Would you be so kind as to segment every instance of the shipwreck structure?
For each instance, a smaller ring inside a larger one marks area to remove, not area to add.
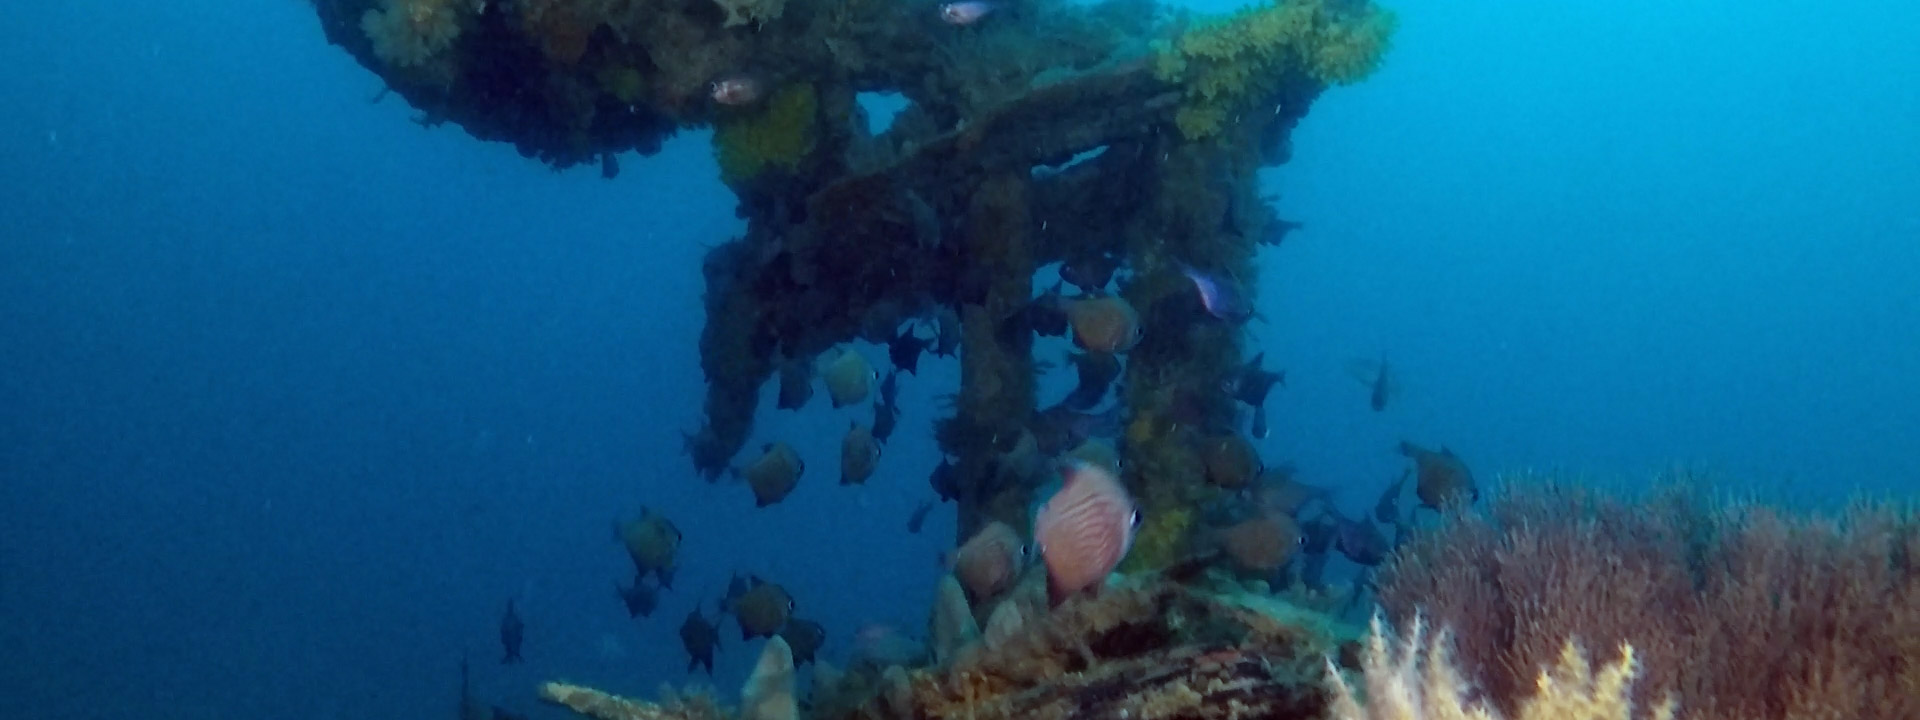
[[[618,152],[650,154],[679,129],[710,126],[722,179],[736,192],[748,232],[712,250],[705,267],[707,320],[699,347],[707,385],[704,425],[686,441],[693,463],[710,479],[725,469],[749,435],[759,391],[783,358],[809,358],[852,338],[884,340],[906,319],[942,314],[958,319],[963,380],[953,414],[938,424],[938,441],[952,458],[962,537],[993,518],[1021,528],[1038,478],[1003,460],[1023,442],[1056,436],[1048,410],[1036,407],[1033,280],[1036,269],[1056,261],[1105,271],[1088,295],[1117,296],[1137,311],[1141,340],[1125,352],[1119,450],[1125,477],[1149,519],[1129,561],[1133,569],[1162,568],[1185,556],[1198,501],[1210,493],[1200,455],[1207,442],[1240,433],[1244,411],[1221,382],[1243,364],[1241,324],[1208,320],[1187,271],[1219,277],[1250,298],[1258,284],[1253,255],[1291,230],[1258,195],[1255,170],[1288,160],[1291,131],[1325,88],[1364,79],[1379,63],[1395,26],[1393,14],[1365,0],[1268,0],[1226,16],[1199,16],[1144,0],[993,0],[984,16],[957,16],[932,0],[313,0],[326,34],[416,107],[422,124],[454,123],[479,139],[513,143],[522,154],[558,168],[582,165],[615,174]],[[910,103],[883,132],[871,133],[859,94],[898,93]]]

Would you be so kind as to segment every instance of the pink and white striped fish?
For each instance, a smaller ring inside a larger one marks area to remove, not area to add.
[[[1036,516],[1034,537],[1047,569],[1050,603],[1056,606],[1072,595],[1090,589],[1097,591],[1106,578],[1127,554],[1140,520],[1139,512],[1120,481],[1113,475],[1100,467],[1080,461],[1070,461],[1062,471],[1063,481],[1061,488],[1041,506]]]

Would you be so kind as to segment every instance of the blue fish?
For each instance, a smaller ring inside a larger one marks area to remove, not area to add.
[[[1181,272],[1194,283],[1202,304],[1211,316],[1232,323],[1242,323],[1254,315],[1252,305],[1237,282],[1200,271],[1182,262],[1179,266]]]

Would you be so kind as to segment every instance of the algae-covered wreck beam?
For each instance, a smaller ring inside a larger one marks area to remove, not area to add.
[[[988,521],[998,519],[1017,527],[1023,526],[1035,467],[1025,456],[1034,453],[1032,436],[1023,429],[1036,401],[1032,351],[1033,336],[1023,316],[1030,297],[1035,258],[1029,243],[1028,180],[1025,172],[1003,172],[987,180],[976,193],[968,217],[966,246],[975,263],[969,270],[982,289],[978,302],[966,304],[962,312],[961,387],[955,416],[941,423],[938,438],[944,451],[958,457],[959,542]]]

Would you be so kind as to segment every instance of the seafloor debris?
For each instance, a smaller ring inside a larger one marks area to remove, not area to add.
[[[945,663],[911,668],[862,666],[815,674],[813,696],[801,715],[819,720],[865,720],[963,718],[970,720],[1047,720],[1305,718],[1323,717],[1333,697],[1324,673],[1327,661],[1353,668],[1358,658],[1360,630],[1269,596],[1246,592],[1232,582],[1182,584],[1162,573],[1124,579],[1096,596],[1078,598],[1049,612],[1032,591],[1016,590],[995,609],[996,618],[1019,612],[1021,632],[943,654]],[[599,720],[693,720],[714,707],[661,704],[622,698],[575,686],[550,684],[542,688],[542,697]]]

